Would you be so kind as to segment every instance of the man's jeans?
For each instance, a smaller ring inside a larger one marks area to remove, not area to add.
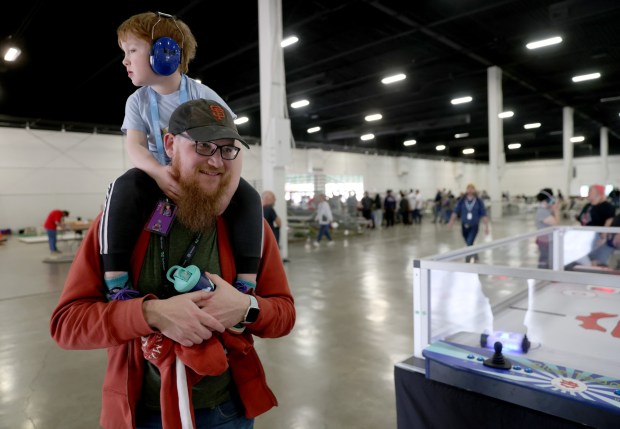
[[[254,419],[248,419],[244,417],[242,408],[235,401],[229,400],[213,408],[205,409],[199,409],[194,411],[196,423],[196,429],[253,429]],[[147,412],[140,414],[137,420],[137,429],[162,429],[161,414],[157,412]]]
[[[466,224],[462,224],[462,234],[467,246],[472,246],[478,233],[479,229],[479,225],[477,224],[469,224],[469,227],[466,227]]]
[[[50,251],[54,252],[58,252],[57,245],[57,231],[52,229],[47,229],[48,240]]]

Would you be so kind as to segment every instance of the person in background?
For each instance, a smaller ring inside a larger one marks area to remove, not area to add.
[[[605,193],[605,186],[598,184],[594,184],[589,187],[587,198],[588,202],[576,217],[582,226],[609,226],[615,215],[615,208],[607,199]],[[592,252],[606,243],[606,234],[597,232],[594,238],[589,252]],[[585,264],[592,261],[591,256],[601,259],[603,255],[589,253],[581,262]],[[599,260],[593,263],[600,263],[603,262]]]
[[[577,221],[583,226],[604,226],[607,220],[614,217],[615,213],[615,208],[607,199],[605,193],[605,186],[598,184],[590,186],[587,198],[588,202],[576,217]]]
[[[535,220],[537,229],[543,229],[548,227],[557,225],[559,222],[559,214],[560,206],[558,202],[553,196],[553,192],[551,188],[544,188],[537,194],[536,198],[539,203],[536,212],[536,216]],[[551,234],[545,234],[537,237],[536,242],[539,249],[539,253],[538,268],[550,268],[550,250]]]
[[[166,153],[171,159],[172,172],[178,179],[181,192],[176,200],[176,220],[165,237],[143,228],[132,252],[132,281],[139,296],[125,300],[108,300],[97,227],[89,230],[70,268],[65,285],[50,320],[50,334],[60,347],[71,350],[107,349],[108,363],[104,379],[100,425],[104,428],[181,428],[226,427],[240,429],[251,429],[257,416],[277,405],[277,399],[267,384],[264,370],[254,345],[254,337],[277,338],[287,335],[293,328],[296,315],[294,303],[276,241],[272,234],[265,234],[255,288],[249,294],[235,287],[236,267],[226,218],[221,215],[229,204],[240,179],[244,147],[230,113],[222,108],[212,109],[215,101],[200,99],[181,104],[171,115],[169,130],[163,137]],[[216,286],[212,291],[199,290],[181,293],[162,275],[177,265],[192,267]],[[143,193],[164,194],[153,179],[142,188]],[[246,328],[240,333],[231,332],[230,328],[240,323]],[[94,222],[104,221],[101,212]],[[265,219],[261,228],[267,227]]]
[[[393,194],[391,189],[387,189],[387,194],[383,201],[384,211],[384,215],[386,222],[386,228],[391,227],[389,226],[394,226],[395,222],[395,217],[397,201]]]
[[[441,222],[441,216],[442,204],[445,192],[445,189],[443,192],[441,189],[437,189],[437,191],[435,195],[433,209],[433,223]]]
[[[43,225],[44,229],[47,231],[49,248],[52,254],[57,254],[62,253],[57,248],[57,232],[58,228],[64,226],[64,219],[70,214],[69,211],[56,209],[50,212],[47,217]]]
[[[458,200],[447,226],[451,229],[457,218],[461,219],[462,235],[467,246],[473,245],[479,231],[479,225],[481,221],[484,225],[485,229],[485,234],[489,234],[489,221],[483,200],[478,196],[474,184],[467,184],[465,195]],[[477,255],[472,255],[473,260],[477,260]]]
[[[414,209],[416,205],[416,195],[414,190],[410,189],[409,193],[407,193],[406,198],[407,196],[409,209],[408,217],[410,224],[413,224],[414,216]]]
[[[377,193],[374,199],[373,206],[373,229],[377,228],[381,229],[383,221],[383,216],[382,201],[381,197],[379,193]]]
[[[353,218],[357,217],[359,204],[357,199],[356,194],[354,191],[350,191],[346,201],[347,212],[349,216]]]
[[[103,213],[104,221],[100,223],[101,249],[106,281],[111,289],[132,290],[129,270],[131,251],[139,233],[158,202],[147,200],[141,190],[152,177],[164,193],[159,204],[167,204],[181,197],[179,184],[170,167],[170,159],[165,152],[162,137],[167,130],[171,113],[180,104],[189,100],[202,99],[214,100],[218,105],[212,105],[221,118],[227,110],[235,118],[230,108],[218,94],[210,88],[186,75],[190,61],[195,57],[197,42],[189,27],[181,20],[164,13],[145,12],[134,15],[125,20],[117,29],[117,41],[124,54],[122,62],[133,85],[139,87],[128,97],[125,107],[125,115],[121,129],[126,136],[126,149],[130,160],[137,169],[131,169],[110,184],[106,197]],[[262,223],[263,219],[259,193],[242,177],[237,188],[231,191],[234,195],[225,214],[229,220],[228,224],[236,226],[230,232],[235,255],[238,280],[252,287],[255,283],[262,240]]]
[[[279,245],[281,222],[281,220],[276,211],[274,207],[276,200],[275,194],[271,191],[264,191],[262,194],[263,216],[269,225]]]
[[[418,189],[416,189],[414,194],[415,204],[412,208],[412,221],[416,224],[420,224],[422,219],[422,215],[424,208],[424,202],[423,197]]]
[[[441,222],[445,224],[449,222],[451,216],[456,205],[456,199],[452,192],[448,191],[446,195],[444,195],[442,203],[442,213]]]
[[[407,225],[411,224],[410,217],[410,209],[409,200],[405,192],[401,190],[399,193],[400,197],[398,201],[399,209],[398,213],[399,213],[401,221],[402,221],[403,225]]]
[[[369,195],[368,191],[365,191],[361,200],[361,209],[363,218],[367,220],[366,228],[370,228],[374,229],[375,228],[373,216],[372,217],[373,199]]]
[[[616,210],[620,210],[620,190],[618,187],[614,187],[610,192],[608,196],[612,205],[614,206]]]
[[[609,266],[609,260],[613,253],[620,248],[620,233],[602,233],[597,245],[588,256],[593,266]],[[604,226],[613,227],[620,227],[620,213],[614,217],[607,220]],[[620,261],[618,261],[616,269],[620,269]]]
[[[318,247],[323,237],[327,237],[329,246],[334,245],[334,243],[330,234],[331,223],[333,222],[333,217],[331,209],[328,203],[324,194],[319,194],[319,201],[316,212],[316,218],[319,224],[319,230],[316,239],[313,243],[314,247]]]

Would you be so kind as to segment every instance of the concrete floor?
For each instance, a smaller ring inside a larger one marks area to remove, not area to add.
[[[257,347],[267,374],[267,380],[279,400],[279,406],[256,419],[256,429],[396,428],[396,417],[393,376],[394,364],[413,355],[412,260],[463,247],[459,225],[450,230],[425,218],[422,224],[364,231],[361,235],[336,237],[336,245],[315,248],[302,241],[289,243],[288,277],[296,301],[297,321],[293,332],[285,338],[273,340],[257,340]],[[66,351],[59,348],[49,336],[49,317],[56,304],[70,265],[42,263],[48,255],[47,243],[27,244],[12,236],[7,243],[0,245],[0,327],[0,429],[76,429],[97,428],[100,410],[101,388],[106,357],[105,350],[83,351]],[[493,221],[490,236],[479,235],[477,243],[515,235],[534,229],[533,214],[517,214]]]

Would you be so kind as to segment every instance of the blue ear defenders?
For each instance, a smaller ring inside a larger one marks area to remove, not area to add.
[[[543,190],[541,190],[541,193],[547,197],[548,205],[554,205],[556,202],[555,198],[550,194],[547,192]]]
[[[174,73],[180,65],[182,49],[175,40],[169,37],[161,37],[152,44],[150,59],[150,65],[154,72],[160,75],[168,76]],[[152,37],[153,39],[154,30],[157,24],[161,21],[162,17],[169,19],[172,19],[183,38],[184,39],[183,33],[176,22],[176,19],[171,15],[159,12],[157,12],[159,19],[152,28]]]

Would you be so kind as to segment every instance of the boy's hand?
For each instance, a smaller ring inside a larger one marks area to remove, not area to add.
[[[170,166],[162,166],[155,178],[156,181],[161,190],[170,198],[175,202],[180,196],[180,188],[178,182],[176,178],[173,174]]]

